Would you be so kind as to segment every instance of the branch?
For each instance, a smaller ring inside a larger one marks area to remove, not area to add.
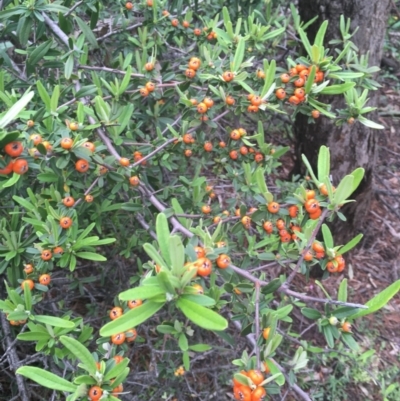
[[[313,297],[301,294],[297,292],[291,290],[285,287],[282,287],[277,291],[285,294],[301,300],[308,301],[323,303],[328,304],[338,305],[342,306],[358,308],[363,309],[368,309],[368,306],[360,304],[337,301],[330,299],[325,299]]]
[[[113,73],[115,74],[126,75],[126,71],[119,70],[111,68],[105,67],[101,67],[82,65],[78,65],[77,68],[80,69],[90,70],[97,71],[101,71]],[[144,76],[143,74],[131,73],[131,77],[136,77],[143,78]]]
[[[50,29],[62,42],[65,46],[69,47],[68,39],[70,39],[68,37],[59,27],[46,13],[41,13],[42,17],[43,17],[46,24]]]

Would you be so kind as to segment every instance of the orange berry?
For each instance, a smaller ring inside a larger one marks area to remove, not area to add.
[[[112,308],[109,314],[110,319],[113,320],[117,319],[118,318],[123,315],[123,311],[122,308],[117,306],[117,307]]]
[[[268,204],[267,208],[270,213],[275,214],[279,212],[280,206],[277,202],[272,202]]]
[[[42,274],[39,278],[39,283],[42,285],[47,286],[49,285],[51,280],[51,276],[48,274]]]
[[[33,280],[29,279],[27,279],[21,282],[21,286],[22,290],[24,290],[24,286],[26,282],[27,283],[30,290],[33,290],[34,286],[34,284]]]
[[[201,211],[205,214],[207,214],[211,213],[211,207],[208,205],[204,205],[201,207]]]
[[[252,381],[257,386],[262,383],[264,379],[264,375],[260,370],[254,369],[252,370],[250,370],[247,372],[248,376]]]
[[[290,80],[290,78],[289,74],[285,73],[284,73],[282,74],[281,74],[280,78],[282,83],[288,83]]]
[[[225,269],[230,265],[231,261],[231,260],[229,256],[225,254],[220,254],[216,260],[216,263],[218,267],[222,269]]]
[[[119,161],[119,164],[122,166],[126,167],[130,165],[130,163],[129,159],[125,157],[121,157]]]
[[[130,185],[134,186],[138,186],[140,183],[139,177],[137,176],[133,176],[129,178]]]
[[[320,112],[317,110],[312,110],[311,115],[314,119],[316,119],[320,117]]]
[[[286,93],[284,89],[282,88],[278,88],[275,93],[276,97],[280,100],[282,100],[286,97]]]
[[[211,142],[205,142],[203,147],[206,152],[211,152],[213,150],[213,146]]]
[[[201,114],[202,114],[206,113],[208,109],[205,103],[202,102],[197,105],[197,112]]]
[[[341,325],[341,329],[345,332],[349,332],[347,333],[351,332],[351,324],[349,322],[345,322]]]
[[[196,71],[193,69],[189,68],[185,70],[185,76],[190,79],[194,78],[196,75]]]
[[[229,82],[233,80],[234,79],[234,75],[233,72],[229,71],[225,71],[222,75],[222,77],[225,82]]]

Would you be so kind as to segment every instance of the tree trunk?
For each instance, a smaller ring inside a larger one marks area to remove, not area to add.
[[[295,129],[298,170],[300,170],[301,154],[305,154],[315,169],[319,147],[325,145],[330,148],[331,156],[331,170],[333,182],[335,187],[343,176],[350,173],[357,167],[363,167],[365,171],[365,177],[356,193],[351,196],[357,202],[344,205],[343,212],[347,218],[347,222],[343,223],[336,220],[333,229],[337,244],[344,243],[362,230],[362,225],[369,210],[372,197],[372,186],[373,172],[375,161],[377,136],[381,133],[377,130],[371,129],[357,122],[352,125],[335,126],[334,122],[321,116],[314,124],[307,124],[307,117],[299,114],[296,119]],[[369,52],[369,65],[379,66],[382,56],[383,43],[389,11],[390,0],[299,0],[299,10],[302,21],[308,21],[316,15],[320,17],[306,31],[312,44],[319,27],[324,20],[329,20],[329,25],[326,33],[324,46],[329,48],[328,41],[341,38],[339,27],[340,14],[351,19],[351,33],[358,26],[358,31],[351,39],[359,49],[360,55]],[[319,99],[323,102],[332,105],[332,112],[344,108],[345,104],[341,96],[326,96]],[[378,106],[378,91],[369,91],[370,100],[366,106]],[[372,113],[367,117],[375,121],[378,114]]]

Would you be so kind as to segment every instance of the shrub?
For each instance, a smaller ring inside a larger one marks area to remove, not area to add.
[[[35,350],[58,366],[50,371],[40,366],[22,366],[16,371],[45,387],[68,394],[67,399],[116,400],[129,373],[129,350],[133,341],[145,341],[140,330],[148,319],[155,339],[147,339],[153,347],[160,347],[161,339],[172,339],[173,348],[180,352],[182,366],[175,369],[175,377],[190,371],[193,354],[213,348],[211,336],[201,336],[206,342],[198,342],[192,333],[211,330],[233,345],[233,329],[246,336],[255,349],[254,355],[236,355],[233,392],[236,399],[255,400],[277,393],[286,382],[303,398],[305,393],[296,383],[307,364],[309,352],[323,352],[304,339],[291,324],[296,310],[318,326],[331,350],[340,342],[352,350],[359,349],[351,331],[351,322],[382,307],[400,289],[397,281],[364,306],[347,301],[347,279],[341,280],[336,301],[325,291],[325,300],[309,296],[291,288],[294,278],[321,269],[323,279],[346,270],[344,255],[359,243],[361,234],[345,245],[336,245],[324,220],[346,219],[340,210],[363,179],[363,168],[356,169],[333,186],[330,180],[330,152],[325,146],[320,149],[317,172],[304,157],[309,177],[296,177],[290,184],[279,181],[276,171],[288,147],[267,142],[271,132],[282,136],[283,122],[299,113],[308,115],[310,125],[318,118],[333,118],[337,124],[360,123],[375,128],[383,128],[365,117],[368,89],[376,89],[366,58],[360,59],[350,40],[349,24],[341,20],[342,47],[334,51],[323,46],[327,21],[321,25],[314,44],[310,44],[294,7],[290,16],[283,15],[271,3],[250,5],[240,12],[215,1],[183,7],[182,2],[150,1],[125,4],[112,2],[37,2],[33,5],[8,2],[0,13],[5,33],[19,40],[18,63],[3,51],[0,93],[4,105],[0,123],[0,187],[3,203],[0,227],[2,234],[0,272],[5,275],[7,296],[0,304],[18,340],[35,342]],[[101,310],[101,328],[90,323],[91,312],[80,318],[61,298],[51,311],[40,304],[55,297],[51,290],[68,282],[68,292],[85,292],[85,284],[101,279],[102,287],[107,289],[110,270],[123,259],[124,265],[121,289],[111,308]],[[336,113],[320,100],[321,95],[345,96],[348,107]],[[291,39],[289,20],[304,45],[305,56]],[[281,353],[283,341],[296,345]],[[110,27],[99,23],[109,17]],[[167,371],[168,359],[161,361]],[[281,47],[289,37],[286,50]]]

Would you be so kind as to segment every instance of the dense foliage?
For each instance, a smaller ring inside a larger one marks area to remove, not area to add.
[[[257,401],[292,388],[302,399],[310,399],[301,382],[310,354],[323,354],[324,349],[305,340],[293,320],[299,313],[323,333],[328,348],[359,350],[351,331],[351,322],[382,307],[400,288],[398,281],[365,306],[347,302],[347,278],[342,279],[335,301],[323,288],[325,299],[305,295],[292,282],[317,270],[322,278],[347,271],[344,255],[360,242],[361,234],[345,245],[335,244],[325,220],[346,219],[340,211],[364,177],[360,167],[335,184],[330,181],[330,152],[326,147],[321,147],[316,172],[304,157],[309,176],[282,183],[277,172],[288,147],[270,141],[272,134],[278,139],[298,112],[308,116],[310,125],[318,118],[334,118],[337,124],[361,124],[378,129],[383,127],[364,116],[374,108],[366,106],[368,91],[378,87],[372,76],[376,70],[351,42],[350,22],[341,18],[341,37],[331,44],[323,43],[327,22],[322,23],[314,43],[309,42],[305,31],[311,22],[301,22],[293,5],[283,10],[279,1],[249,1],[245,8],[237,2],[209,1],[159,1],[121,2],[28,0],[24,2],[3,1],[0,91],[3,112],[0,117],[0,171],[1,215],[0,271],[6,287],[0,305],[8,332],[20,341],[34,342],[34,350],[42,356],[31,366],[20,367],[16,373],[68,396],[66,400],[124,400],[123,383],[129,378],[132,343],[146,343],[163,352],[155,363],[162,375],[184,376],[196,355],[222,343],[233,348],[238,333],[245,336],[255,351],[236,355],[233,364],[239,368],[233,379],[233,393],[236,400]],[[80,315],[73,310],[69,297],[85,294],[94,282],[98,288]],[[345,96],[347,108],[335,111],[320,100],[322,95]],[[170,353],[178,353],[182,366],[171,366]],[[118,286],[119,294],[99,295],[102,291]],[[97,301],[105,296],[106,308]],[[123,269],[122,277],[111,273]]]

